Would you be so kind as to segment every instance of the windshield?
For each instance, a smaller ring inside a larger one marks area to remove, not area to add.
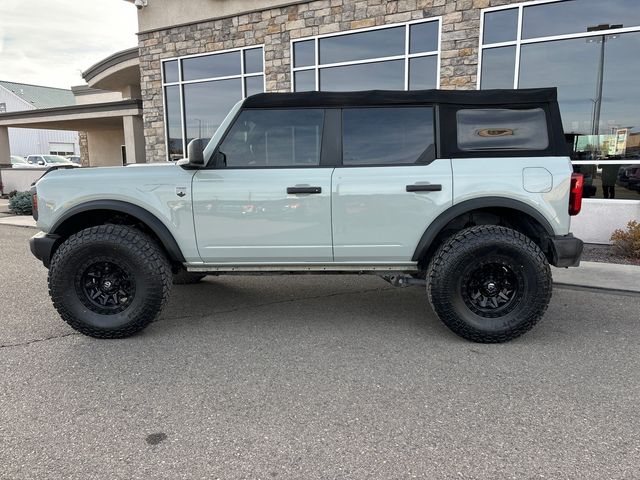
[[[218,128],[213,136],[205,148],[203,155],[204,160],[206,165],[207,165],[215,149],[220,141],[221,141],[222,137],[240,109],[244,101],[245,100],[241,100],[234,105]]]
[[[11,156],[11,163],[14,164],[26,164],[27,162],[23,157],[17,156]]]
[[[71,163],[65,158],[60,156],[54,155],[44,155],[43,157],[47,163],[51,163],[66,164]]]

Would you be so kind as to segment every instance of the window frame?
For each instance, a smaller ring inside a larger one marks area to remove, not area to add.
[[[404,60],[404,91],[409,90],[409,66],[411,58],[430,57],[436,57],[436,89],[440,89],[442,26],[442,15],[403,22],[381,25],[312,36],[290,39],[290,91],[295,93],[295,73],[303,71],[314,71],[315,89],[312,91],[320,91],[320,70],[327,68],[368,64],[396,60]],[[405,27],[404,40],[405,46],[403,54],[393,56],[369,58],[362,60],[356,60],[324,64],[319,64],[319,39],[343,36],[377,30],[389,29],[395,27]],[[410,54],[410,29],[412,25],[431,22],[438,22],[437,50]],[[315,60],[313,65],[300,67],[295,67],[295,61],[294,44],[310,40],[314,41],[314,52]]]
[[[410,104],[406,105],[377,105],[357,106],[351,107],[347,106],[340,108],[341,121],[340,122],[340,134],[341,150],[339,160],[338,168],[363,168],[382,167],[386,168],[395,167],[408,167],[427,166],[439,158],[440,144],[439,139],[438,116],[438,111],[439,105],[435,104]],[[404,109],[409,108],[432,108],[434,157],[424,162],[418,163],[417,161],[412,163],[378,163],[364,164],[344,165],[344,111],[354,109],[394,109],[400,108]]]
[[[200,83],[207,83],[215,81],[239,79],[241,84],[241,96],[240,100],[247,98],[245,82],[247,78],[263,76],[263,92],[266,92],[265,57],[265,44],[258,44],[249,46],[178,56],[164,58],[160,60],[161,87],[163,103],[163,113],[166,161],[170,161],[169,156],[169,121],[168,117],[166,87],[177,86],[179,94],[180,116],[180,131],[182,135],[183,156],[187,154],[187,134],[186,115],[184,97],[184,85]],[[241,65],[240,74],[215,77],[210,77],[193,80],[183,80],[183,68],[182,64],[183,60],[188,59],[208,56],[228,53],[239,52]],[[251,73],[245,73],[245,50],[262,49],[262,71]],[[173,82],[165,82],[165,64],[172,61],[177,61],[178,73],[178,80]]]

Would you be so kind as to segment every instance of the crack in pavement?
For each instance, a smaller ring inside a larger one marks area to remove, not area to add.
[[[302,301],[339,296],[359,294],[380,291],[388,291],[393,290],[397,287],[382,287],[376,288],[365,289],[347,292],[338,292],[322,295],[308,296],[262,303],[254,305],[246,305],[226,310],[212,311],[209,315],[232,313],[243,310],[257,308],[279,304],[292,303]],[[33,344],[41,343],[46,341],[55,340],[72,336],[83,335],[79,332],[70,332],[65,334],[37,339],[27,341],[22,343],[6,344],[1,344],[0,349],[14,347],[29,346]],[[188,315],[173,317],[161,318],[152,323],[158,323],[170,320],[187,319],[199,317],[204,315]]]

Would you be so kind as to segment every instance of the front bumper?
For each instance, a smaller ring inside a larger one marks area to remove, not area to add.
[[[30,250],[35,257],[42,261],[45,267],[49,268],[54,248],[61,236],[40,232],[35,235],[29,240]]]
[[[551,254],[550,263],[557,267],[575,267],[579,266],[583,248],[583,241],[575,237],[571,234],[567,234],[569,235],[550,237],[550,252]]]

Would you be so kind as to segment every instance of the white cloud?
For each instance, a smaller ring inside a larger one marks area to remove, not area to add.
[[[80,72],[113,53],[137,45],[137,10],[132,4],[121,0],[0,0],[0,79],[10,81],[67,88],[73,85],[85,84]]]

